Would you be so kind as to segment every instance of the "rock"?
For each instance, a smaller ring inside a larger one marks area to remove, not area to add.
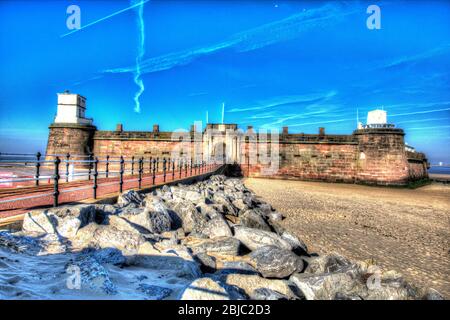
[[[220,216],[218,216],[208,221],[205,226],[201,231],[201,233],[205,234],[207,236],[212,239],[220,237],[232,237],[233,235],[230,228],[224,218]]]
[[[244,290],[245,293],[251,297],[252,297],[255,290],[262,289],[268,289],[277,292],[290,299],[298,299],[298,298],[290,286],[290,284],[287,280],[273,279],[266,279],[258,275],[250,274],[223,274],[218,278],[222,281],[220,282],[230,285],[236,286]]]
[[[193,279],[198,277],[202,274],[198,264],[191,253],[183,246],[179,245],[172,248],[163,250],[157,250],[160,252],[155,252],[149,255],[139,255],[135,260],[133,264],[151,270],[157,270],[160,272],[167,273],[167,276],[189,279]]]
[[[201,214],[192,203],[185,201],[176,202],[171,204],[171,208],[173,212],[179,220],[183,229],[188,233],[201,231],[204,227],[206,225],[207,221],[206,217]]]
[[[368,270],[369,274],[363,274],[361,278],[366,284],[367,292],[360,292],[360,296],[367,300],[407,300],[419,298],[419,293],[417,289],[406,282],[401,274],[395,271],[382,272],[376,265],[372,270]]]
[[[222,205],[223,209],[221,210],[224,214],[237,215],[237,211],[233,208],[235,207],[233,206],[224,192],[215,192],[213,196],[213,202],[216,204]]]
[[[221,263],[216,264],[216,268],[219,270],[215,273],[218,275],[239,274],[244,274],[259,275],[255,268],[254,269],[251,265],[244,261],[218,261]]]
[[[239,240],[247,247],[251,250],[255,250],[262,247],[267,246],[275,246],[281,248],[281,249],[292,250],[292,246],[285,240],[279,236],[274,233],[262,230],[245,227],[239,226],[234,226],[234,237]]]
[[[187,191],[186,191],[184,199],[185,199],[195,204],[196,204],[202,201],[203,199],[203,197],[201,193],[195,191],[189,190]]]
[[[266,203],[259,203],[257,206],[257,207],[263,214],[267,216],[269,214],[273,212],[274,212],[274,210],[270,204]]]
[[[282,239],[286,240],[292,247],[292,251],[298,255],[306,255],[308,254],[308,250],[306,244],[296,236],[289,232],[285,230],[286,231],[283,231],[281,235],[280,235]]]
[[[79,229],[92,222],[95,220],[95,214],[96,210],[94,205],[77,205],[73,206],[67,206],[56,208],[42,210],[32,211],[25,214],[24,217],[22,230],[26,233],[45,233],[56,234],[63,237],[70,238],[74,237]]]
[[[126,219],[127,216],[123,217],[118,216],[114,215],[108,215],[102,224],[111,226],[119,230],[124,231],[131,232],[137,234],[146,233],[150,232],[145,228],[141,226]]]
[[[288,300],[289,298],[285,295],[273,290],[265,288],[258,288],[253,291],[250,297],[254,300]]]
[[[141,256],[147,256],[160,255],[160,251],[155,248],[150,242],[143,242],[139,247],[137,251],[137,254]]]
[[[183,292],[180,300],[230,300],[229,295],[223,286],[218,282],[210,278],[201,278],[193,281]]]
[[[281,213],[277,212],[271,212],[264,215],[270,220],[276,222],[282,221],[284,218],[284,217]]]
[[[66,270],[71,273],[80,271],[81,284],[81,288],[87,288],[95,292],[100,293],[104,293],[108,295],[112,295],[117,294],[117,288],[115,284],[110,279],[108,271],[96,260],[92,256],[86,255],[80,255],[66,265]]]
[[[106,249],[94,250],[87,250],[83,251],[83,254],[88,254],[92,251],[92,256],[95,260],[101,264],[110,264],[118,266],[120,266],[124,265],[127,261],[126,257],[124,257],[121,251],[117,249],[113,248],[104,248]]]
[[[134,190],[128,190],[130,191],[126,191],[119,195],[117,201],[117,205],[121,206],[122,207],[130,205],[135,206],[139,206],[142,204],[143,198],[139,193]]]
[[[224,255],[238,256],[240,248],[240,243],[237,239],[230,237],[223,237],[211,239],[203,239],[199,238],[187,237],[182,243],[187,246],[191,248],[194,253],[204,252],[205,253],[218,253]]]
[[[305,273],[312,273],[317,274],[335,272],[341,272],[351,268],[353,264],[349,260],[344,257],[340,255],[335,253],[330,254],[317,257],[304,258],[308,264],[305,270]]]
[[[232,202],[233,205],[241,212],[243,212],[249,209],[249,207],[244,201],[242,198],[240,198],[233,201]]]
[[[138,287],[137,290],[145,294],[147,299],[154,300],[161,300],[166,298],[171,295],[172,291],[171,289],[158,286],[141,283]]]
[[[210,219],[214,218],[218,216],[223,216],[211,205],[209,205],[205,203],[198,203],[196,207],[197,211],[201,213],[204,217],[206,217]]]
[[[337,294],[351,296],[355,295],[358,296],[360,292],[364,291],[363,284],[358,281],[351,273],[343,272],[336,272],[338,273],[318,274],[308,274],[296,273],[291,276],[290,279],[299,289],[307,300],[334,300]]]
[[[250,228],[254,228],[266,231],[271,232],[271,228],[269,226],[262,217],[262,216],[256,213],[255,210],[246,210],[246,211],[239,215],[239,223],[246,227]]]
[[[252,266],[266,278],[284,278],[289,276],[295,272],[301,272],[303,269],[303,260],[290,251],[273,246],[264,246],[266,247],[261,247],[254,251],[249,255],[250,260],[249,261]]]
[[[0,231],[0,247],[7,248],[15,252],[22,253],[37,254],[42,248],[42,243],[33,237],[27,236],[20,233],[12,233],[5,231]]]
[[[141,235],[137,233],[118,229],[116,227],[107,225],[98,225],[94,223],[91,223],[78,231],[77,235],[73,239],[73,244],[75,248],[84,248],[88,247],[99,248],[116,248],[127,254],[136,254],[141,245],[146,242],[145,238]]]
[[[200,263],[202,272],[206,273],[204,272],[210,273],[215,271],[216,269],[216,258],[209,255],[203,252],[198,252],[195,256],[196,261]]]
[[[436,290],[432,288],[429,288],[423,298],[425,300],[444,300],[444,297]]]
[[[151,203],[147,203],[145,209],[136,211],[124,211],[119,214],[119,216],[129,222],[130,224],[139,226],[145,229],[151,233],[158,233],[171,230],[171,225],[172,221],[166,206],[160,201],[156,201]]]

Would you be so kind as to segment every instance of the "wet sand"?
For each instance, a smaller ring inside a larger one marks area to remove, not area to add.
[[[438,290],[449,300],[450,295],[450,185],[436,183],[416,189],[404,189],[362,186],[358,185],[263,179],[245,179],[245,185],[287,217],[282,224],[306,242],[312,252],[323,253],[337,252],[355,260],[375,259],[383,269],[393,269],[403,273],[406,279],[418,285],[429,286]]]

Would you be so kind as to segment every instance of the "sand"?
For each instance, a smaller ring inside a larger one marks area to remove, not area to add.
[[[427,286],[437,289],[449,300],[450,293],[450,185],[434,184],[415,189],[404,189],[353,185],[250,178],[245,181],[245,185],[288,217],[281,223],[306,242],[311,251],[322,254],[333,252],[337,252],[356,260],[375,259],[383,269],[393,269],[403,273],[406,279],[418,285]]]

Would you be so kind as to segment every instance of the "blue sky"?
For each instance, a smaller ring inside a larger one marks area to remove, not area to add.
[[[116,123],[123,123],[125,130],[151,130],[153,124],[158,122],[164,131],[186,128],[196,120],[204,121],[208,110],[209,122],[221,122],[221,104],[225,101],[225,122],[237,123],[244,128],[249,125],[259,128],[280,128],[288,125],[291,132],[316,133],[321,125],[330,133],[350,134],[356,127],[356,109],[364,122],[367,111],[383,106],[388,113],[389,121],[406,130],[406,142],[427,153],[432,161],[450,161],[450,3],[446,1],[372,1],[368,2],[272,1],[151,1],[144,3],[140,18],[139,6],[68,35],[66,8],[74,3],[81,8],[81,27],[130,6],[137,1],[3,1],[0,6],[0,152],[32,152],[45,150],[48,128],[56,113],[56,93],[68,89],[88,98],[88,113],[100,130],[114,130]],[[366,26],[367,6],[376,3],[381,9],[381,30],[369,30]],[[135,112],[137,100],[141,111]]]

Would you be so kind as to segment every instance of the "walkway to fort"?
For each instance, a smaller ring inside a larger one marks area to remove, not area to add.
[[[4,188],[0,189],[0,219],[20,215],[30,210],[40,208],[51,207],[54,202],[54,184],[48,183],[43,185],[17,188]],[[141,174],[141,186],[139,187],[139,175],[123,175],[122,191],[133,189],[143,189],[175,181],[180,181],[186,178],[198,176],[212,172],[218,169],[220,165],[207,164],[194,168],[182,168],[182,170],[168,170],[165,174],[162,172],[156,172],[156,174]],[[68,182],[60,182],[58,188],[59,193],[58,198],[59,205],[63,204],[72,203],[94,198],[94,179],[89,180]],[[111,178],[97,178],[96,199],[117,196],[120,191],[120,177],[113,177]]]
[[[375,259],[382,269],[393,269],[399,271],[410,281],[419,285],[431,286],[441,292],[446,298],[450,298],[450,185],[434,184],[413,190],[407,189],[372,187],[357,185],[263,179],[246,179],[245,185],[288,217],[281,223],[304,240],[311,252],[324,253],[336,252],[356,260]]]

